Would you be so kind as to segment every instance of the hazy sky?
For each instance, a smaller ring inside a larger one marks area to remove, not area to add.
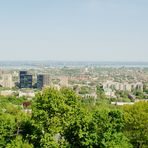
[[[1,0],[0,3],[0,60],[58,60],[101,61],[148,61],[148,0]]]

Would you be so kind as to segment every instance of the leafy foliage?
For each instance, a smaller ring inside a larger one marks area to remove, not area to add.
[[[125,129],[124,131],[126,135],[130,140],[134,147],[141,147],[139,148],[147,147],[148,145],[148,102],[139,102],[132,106],[125,106],[124,108],[125,114],[124,112],[125,124]]]
[[[1,99],[0,110],[0,147],[4,147],[11,148],[9,147],[24,148],[45,148],[51,147],[56,148],[58,147],[63,148],[76,148],[74,147],[91,148],[95,147],[104,148],[131,148],[132,146],[136,148],[142,148],[147,147],[148,143],[148,102],[143,102],[137,103],[132,106],[116,107],[109,105],[109,101],[104,98],[97,101],[95,105],[89,103],[85,101],[74,92],[71,89],[65,88],[58,90],[54,88],[45,88],[42,92],[38,93],[33,101],[32,106],[32,114],[23,113],[22,109],[18,109],[15,100],[6,100],[7,103],[3,103],[5,102],[3,98]],[[101,86],[99,86],[97,91],[99,97],[104,96],[104,93]]]

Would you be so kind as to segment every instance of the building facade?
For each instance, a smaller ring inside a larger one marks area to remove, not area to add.
[[[37,87],[38,89],[42,89],[44,84],[44,75],[40,75],[42,74],[38,75],[37,76]]]
[[[122,83],[110,81],[106,81],[108,82],[103,83],[103,89],[109,88],[113,90],[127,91],[131,92],[130,91],[134,90],[138,90],[143,91],[143,84],[141,82],[133,83]]]
[[[47,74],[41,74],[37,75],[37,87],[38,89],[42,89],[42,88],[47,86],[51,86],[50,76]]]
[[[14,82],[13,81],[13,76],[10,74],[3,74],[2,76],[1,85],[6,88],[11,88],[15,86]]]
[[[32,88],[32,75],[28,74],[27,71],[20,71],[20,88]]]

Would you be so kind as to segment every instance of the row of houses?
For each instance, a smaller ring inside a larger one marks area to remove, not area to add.
[[[122,83],[110,81],[106,81],[108,82],[103,83],[103,89],[119,90],[122,91],[129,91],[129,92],[136,89],[137,90],[143,91],[143,83],[139,82],[135,83],[129,83],[125,82],[127,83]]]

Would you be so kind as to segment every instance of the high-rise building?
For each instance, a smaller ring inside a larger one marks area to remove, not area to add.
[[[44,75],[43,87],[44,86],[51,86],[51,83],[50,76],[48,74]]]
[[[44,75],[39,74],[38,76],[37,74],[37,87],[38,89],[42,89],[44,84]]]
[[[27,75],[27,71],[20,71],[20,88],[32,88],[32,75],[28,74]]]
[[[38,75],[37,76],[37,88],[41,89],[46,86],[50,86],[51,85],[50,76],[46,74],[40,74]]]
[[[13,78],[11,74],[3,74],[2,76],[2,80],[1,84],[2,86],[7,88],[11,88],[15,86],[13,80]]]

